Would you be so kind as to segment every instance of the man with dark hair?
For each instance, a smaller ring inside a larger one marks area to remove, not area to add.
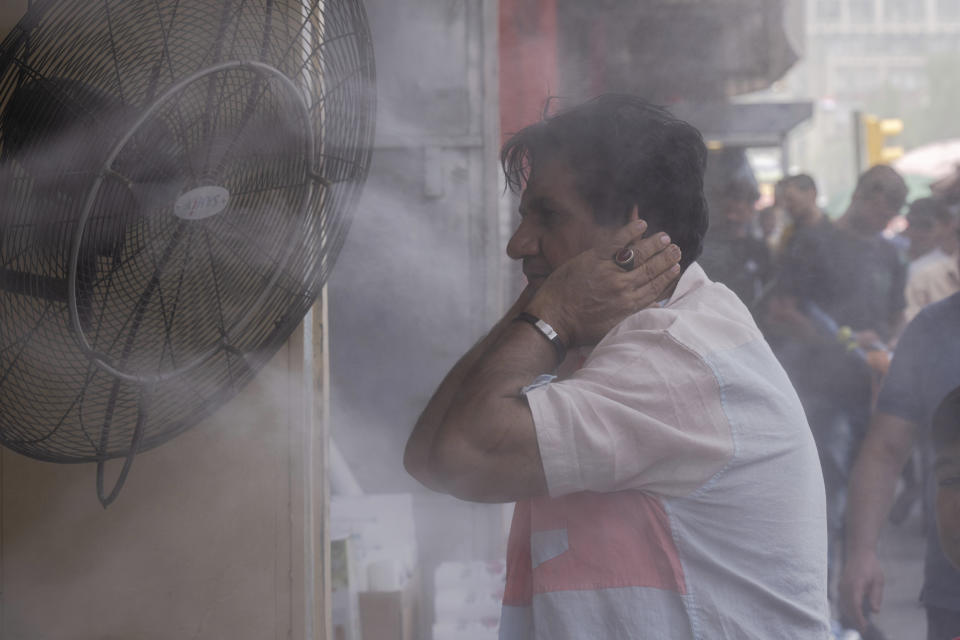
[[[785,188],[787,185],[800,193],[808,194],[813,196],[813,203],[815,203],[815,199],[818,191],[814,180],[809,174],[795,174],[783,179]],[[812,204],[808,202],[806,206],[808,207]]]
[[[862,630],[867,627],[865,611],[877,611],[881,604],[884,577],[876,553],[881,530],[893,503],[897,479],[913,448],[914,441],[920,434],[926,460],[930,460],[929,426],[936,408],[950,391],[960,385],[960,297],[957,293],[922,310],[906,328],[900,338],[887,376],[884,381],[869,428],[851,474],[849,506],[846,515],[845,561],[839,583],[840,605],[844,618]],[[960,634],[960,571],[951,566],[941,549],[933,520],[935,476],[932,464],[925,469],[924,495],[927,544],[921,600],[927,611],[928,640],[951,640]]]
[[[817,203],[818,191],[814,180],[808,174],[796,174],[783,179],[783,200],[784,208],[791,220],[791,227],[786,233],[788,238],[794,236],[797,231],[814,227],[821,223],[825,217]]]
[[[960,270],[957,263],[957,256],[960,252],[960,243],[955,235],[959,226],[957,216],[941,200],[934,198],[921,198],[911,203],[907,216],[908,226],[903,235],[910,240],[909,253],[910,260],[906,290],[907,307],[905,312],[906,320],[911,320],[922,308],[960,291]]]
[[[828,637],[823,486],[814,446],[797,397],[743,304],[727,289],[708,280],[696,261],[708,222],[702,187],[706,150],[699,132],[664,111],[632,96],[606,95],[548,118],[517,133],[501,154],[509,185],[522,192],[519,226],[506,250],[521,263],[530,284],[502,320],[448,374],[425,409],[408,442],[404,462],[409,472],[429,487],[473,501],[517,501],[507,552],[507,579],[500,636],[507,639],[822,638]]]
[[[578,108],[570,109],[524,129],[507,141],[500,155],[509,187],[518,192],[527,185],[531,175],[533,158],[562,157],[576,162],[572,175],[573,185],[591,207],[599,224],[614,227],[628,222],[632,207],[638,207],[653,230],[667,233],[682,251],[681,266],[685,268],[700,256],[708,224],[708,213],[703,194],[703,177],[706,154],[699,131],[633,96],[608,94]],[[602,113],[610,118],[597,117]]]
[[[956,254],[957,243],[954,234],[956,226],[955,216],[945,203],[935,197],[918,198],[911,203],[906,218],[908,225],[902,234],[909,239],[908,257],[911,262],[911,269],[923,266],[928,261],[941,259]]]
[[[907,186],[901,175],[893,168],[888,165],[879,164],[867,169],[858,179],[850,206],[844,215],[850,225],[865,232],[879,233],[883,231],[892,219],[900,213],[906,201],[908,190]]]

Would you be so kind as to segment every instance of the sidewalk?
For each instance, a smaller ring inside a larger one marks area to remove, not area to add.
[[[923,569],[922,565],[925,543],[919,504],[916,504],[908,520],[898,526],[887,524],[880,546],[881,559],[884,565],[885,585],[883,603],[880,613],[875,616],[876,624],[885,634],[889,640],[922,640],[926,638],[926,628],[925,613],[918,601],[922,580]]]

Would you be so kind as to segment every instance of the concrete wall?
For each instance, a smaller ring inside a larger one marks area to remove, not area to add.
[[[433,610],[432,583],[435,566],[445,560],[504,559],[504,510],[498,505],[475,505],[427,491],[404,472],[401,453],[415,421],[447,370],[503,313],[502,269],[506,240],[499,221],[499,121],[497,0],[364,0],[370,18],[378,70],[378,132],[371,173],[351,232],[330,283],[331,317],[332,435],[365,492],[373,493],[413,492],[422,582],[423,637],[428,637]],[[515,221],[515,207],[508,214]]]

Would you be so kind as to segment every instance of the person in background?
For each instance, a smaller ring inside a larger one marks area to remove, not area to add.
[[[756,204],[760,197],[757,183],[742,150],[728,149],[725,154],[713,154],[708,161],[707,195],[709,204],[711,225],[699,263],[710,278],[727,286],[750,308],[757,302],[772,274],[772,263],[770,251],[765,242],[754,235]]]
[[[957,245],[954,234],[956,227],[955,217],[946,204],[939,199],[930,197],[916,199],[912,202],[906,215],[907,227],[902,234],[909,240],[907,255],[910,261],[910,270],[921,268],[930,263],[948,258],[956,253]]]
[[[934,479],[936,483],[935,505],[939,540],[943,552],[956,569],[960,569],[960,387],[957,387],[940,403],[932,419],[932,439],[934,447]]]
[[[784,232],[781,246],[787,245],[792,237],[800,230],[815,228],[827,219],[817,204],[818,191],[814,180],[808,174],[797,174],[781,179],[784,209],[790,220],[790,224]]]
[[[758,236],[766,244],[771,256],[777,255],[786,225],[784,206],[784,194],[785,180],[779,180],[774,187],[773,203],[757,212],[757,222]]]
[[[897,480],[917,439],[924,450],[923,460],[930,461],[930,426],[932,417],[945,396],[960,384],[960,292],[922,310],[906,328],[900,338],[877,401],[873,418],[851,474],[849,507],[846,514],[845,559],[839,582],[840,609],[844,620],[862,630],[868,628],[867,613],[878,611],[881,605],[884,578],[877,554],[877,543],[893,502]],[[927,612],[928,640],[951,640],[960,635],[960,571],[950,564],[941,548],[934,519],[934,496],[936,484],[933,464],[924,467],[924,509],[926,540],[923,587],[920,599]]]
[[[941,198],[920,198],[911,203],[906,217],[907,227],[902,234],[909,242],[907,253],[909,260],[905,297],[907,304],[904,314],[904,323],[908,323],[925,307],[960,291],[960,271],[957,260],[958,244],[956,233],[958,227],[955,214],[948,208]],[[899,524],[905,521],[914,505],[921,498],[922,490],[918,470],[924,466],[921,459],[922,452],[916,452],[908,460],[903,472],[903,487],[895,502],[890,515],[891,522]]]
[[[902,178],[891,167],[877,166],[861,175],[846,213],[834,223],[816,205],[816,188],[809,176],[792,176],[785,185],[785,206],[794,224],[794,233],[786,240],[773,289],[760,314],[773,349],[787,371],[801,399],[816,440],[826,483],[831,572],[837,569],[841,545],[848,476],[852,460],[868,424],[875,387],[888,362],[884,346],[892,337],[904,310],[905,267],[894,247],[880,235],[890,220],[900,212],[908,191]]]
[[[928,305],[943,299],[960,290],[960,271],[958,267],[957,256],[960,251],[960,244],[957,240],[958,218],[941,200],[934,198],[921,198],[911,203],[907,216],[908,228],[903,232],[910,242],[908,255],[911,261],[908,268],[908,278],[905,292],[907,304],[905,315],[908,323],[919,311]]]

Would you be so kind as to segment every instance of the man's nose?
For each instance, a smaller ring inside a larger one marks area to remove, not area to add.
[[[524,220],[520,224],[507,244],[507,255],[512,259],[517,260],[527,257],[534,256],[539,254],[539,236],[533,227],[528,221]]]

